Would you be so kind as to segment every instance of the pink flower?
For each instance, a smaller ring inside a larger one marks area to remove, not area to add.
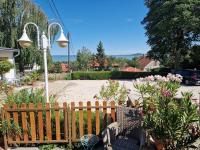
[[[161,92],[161,94],[165,97],[171,97],[172,96],[172,92],[169,90],[162,89]]]

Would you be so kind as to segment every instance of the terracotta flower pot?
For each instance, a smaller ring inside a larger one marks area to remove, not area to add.
[[[165,150],[165,148],[163,142],[159,141],[155,141],[155,145],[157,150]]]

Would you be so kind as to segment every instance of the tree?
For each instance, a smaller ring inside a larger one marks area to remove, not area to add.
[[[2,60],[4,61],[0,61],[0,72],[1,80],[5,79],[4,78],[3,75],[8,72],[11,71],[9,70],[13,68],[13,64],[7,60]]]
[[[145,4],[149,10],[147,14],[142,23],[145,25],[146,33],[148,37],[148,44],[152,47],[148,54],[151,58],[158,60],[164,65],[175,68],[178,68],[184,60],[193,46],[193,42],[200,40],[200,0],[183,0],[185,1],[177,0],[145,0]]]
[[[0,46],[3,47],[10,47],[18,49],[20,49],[20,55],[16,58],[16,62],[17,64],[18,62],[20,71],[22,72],[24,71],[24,67],[25,65],[29,66],[33,66],[34,62],[41,66],[43,62],[42,53],[38,51],[37,45],[35,41],[32,46],[32,47],[24,49],[20,47],[20,46],[17,41],[21,36],[22,34],[25,23],[30,22],[34,22],[40,26],[41,31],[47,31],[48,19],[47,15],[45,14],[41,8],[34,3],[29,0],[6,0],[2,1],[2,0],[0,2]],[[29,26],[28,30],[27,28],[27,33],[32,40],[36,41],[37,37],[37,33],[35,27],[31,26]],[[53,34],[52,39],[54,39],[56,32],[57,34],[58,28],[54,28],[52,31]]]
[[[85,47],[81,47],[83,48],[79,50],[78,49],[77,56],[78,69],[83,70],[88,70],[90,68],[90,64],[92,56],[92,54],[90,50]]]
[[[103,69],[105,65],[106,55],[105,54],[105,50],[104,50],[102,41],[100,41],[97,47],[97,52],[96,57],[97,61],[99,64],[100,69]]]
[[[139,68],[138,58],[136,57],[134,58],[131,59],[133,60],[128,60],[127,62],[129,66],[137,68]]]

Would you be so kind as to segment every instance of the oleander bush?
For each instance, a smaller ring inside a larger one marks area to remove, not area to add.
[[[151,76],[144,78],[137,79],[134,83],[134,87],[136,88],[141,95],[141,99],[143,103],[143,126],[146,130],[148,134],[148,137],[152,137],[157,145],[162,145],[162,149],[175,150],[180,150],[189,148],[200,136],[200,131],[199,120],[198,109],[197,105],[192,103],[192,93],[188,92],[182,93],[182,97],[179,99],[175,98],[177,92],[180,86],[182,79],[181,75],[174,75],[170,74],[166,77],[160,76]]]

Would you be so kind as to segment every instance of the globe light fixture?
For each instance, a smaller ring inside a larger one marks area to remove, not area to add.
[[[68,45],[68,41],[63,32],[62,30],[60,36],[56,42],[57,42],[60,47],[62,47],[62,48],[67,46]]]
[[[29,47],[32,43],[32,42],[29,38],[27,34],[25,28],[23,31],[23,35],[22,36],[18,41],[21,47],[25,48]]]

